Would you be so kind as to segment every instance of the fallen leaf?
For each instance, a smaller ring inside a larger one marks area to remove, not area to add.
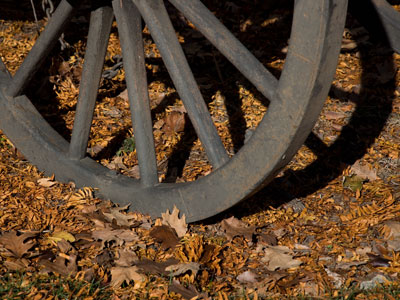
[[[350,176],[345,176],[343,182],[343,187],[348,188],[354,192],[361,191],[361,190],[363,186],[364,179],[356,175],[352,175]]]
[[[174,248],[179,242],[179,240],[175,230],[169,226],[165,225],[160,225],[162,226],[154,226],[150,232],[150,236],[154,238],[156,242],[160,242],[163,249]]]
[[[27,270],[25,269],[29,266],[29,262],[27,259],[21,258],[23,259],[18,259],[14,261],[8,260],[6,260],[3,262],[5,267],[10,271]]]
[[[70,242],[74,242],[75,240],[74,236],[70,233],[65,231],[59,231],[61,232],[56,232],[51,235],[48,239],[49,240],[53,241],[58,242],[62,240],[64,240]]]
[[[138,259],[138,258],[134,251],[133,251],[129,249],[119,249],[118,254],[119,256],[117,260],[115,260],[115,264],[118,266],[127,267],[132,266]]]
[[[229,218],[221,221],[221,226],[225,233],[228,239],[231,240],[235,237],[238,236],[244,236],[247,240],[251,241],[253,235],[255,231],[255,226],[248,226],[243,222],[233,216]]]
[[[383,230],[382,230],[385,234],[385,239],[400,239],[400,222],[396,221],[386,221],[383,226]]]
[[[145,276],[141,274],[137,273],[138,269],[135,265],[131,267],[115,267],[111,268],[110,272],[111,274],[111,281],[110,283],[114,288],[119,287],[125,282],[129,285],[130,281],[134,281],[135,282],[134,289],[140,286],[142,282],[146,281],[145,280]]]
[[[54,182],[52,178],[41,178],[37,180],[37,183],[41,186],[46,187],[50,187],[56,184],[57,183],[55,180]]]
[[[390,262],[388,259],[384,258],[379,255],[371,254],[373,253],[370,253],[366,254],[370,257],[369,262],[373,267],[388,267],[390,266]]]
[[[369,290],[374,288],[377,287],[377,286],[385,283],[388,282],[388,279],[384,276],[380,274],[376,274],[371,280],[366,280],[361,282],[360,285],[360,289],[365,290]]]
[[[325,270],[328,276],[332,279],[334,287],[337,289],[340,289],[343,285],[345,282],[345,278],[337,273],[331,271],[327,268],[325,268]]]
[[[172,111],[171,113],[167,115],[164,119],[165,124],[164,124],[163,129],[167,135],[172,135],[175,133],[181,132],[184,130],[185,126],[185,115],[177,111]]]
[[[323,114],[327,120],[333,120],[342,119],[346,117],[346,114],[341,112],[329,111],[324,112]]]
[[[294,257],[290,254],[290,249],[285,246],[270,246],[264,250],[265,254],[261,261],[268,264],[267,269],[270,271],[274,271],[278,269],[282,270],[290,268],[296,267],[302,264],[302,261],[292,258]]]
[[[171,292],[173,292],[179,294],[185,299],[194,299],[192,298],[198,299],[199,294],[196,289],[193,285],[189,284],[187,288],[180,284],[180,282],[176,280],[173,280],[172,284],[168,287],[168,291]]]
[[[97,255],[94,260],[95,260],[96,263],[101,266],[104,266],[111,262],[113,259],[111,254],[110,251],[106,250],[104,250],[101,254]]]
[[[104,212],[103,213],[103,214],[108,221],[111,222],[115,219],[117,225],[121,226],[125,226],[127,227],[136,225],[136,221],[131,221],[133,218],[133,216],[126,214],[120,212],[125,210],[128,209],[129,205],[127,205],[123,207],[118,207],[110,208],[110,213]]]
[[[178,276],[187,272],[191,270],[192,274],[196,275],[200,268],[200,264],[195,262],[190,262],[188,263],[182,263],[168,266],[165,269],[166,272],[169,272],[170,276]]]
[[[53,262],[46,259],[43,259],[39,260],[39,264],[45,266],[45,268],[41,271],[46,272],[54,272],[64,276],[75,275],[77,271],[77,267],[76,262],[77,256],[75,255],[63,255],[59,254]]]
[[[166,213],[162,213],[162,224],[167,225],[168,225],[173,228],[174,228],[179,238],[183,237],[186,233],[188,228],[184,214],[180,219],[179,216],[179,211],[178,209],[175,205],[174,207],[171,214],[168,209]]]
[[[2,234],[0,237],[0,244],[1,244],[8,250],[9,250],[12,255],[18,258],[20,258],[25,254],[37,243],[33,241],[31,241],[23,242],[29,238],[36,237],[37,233],[30,232],[26,232],[19,235],[18,236],[16,231],[10,231],[12,232],[7,232]]]
[[[273,234],[265,233],[259,233],[261,234],[257,234],[258,240],[258,242],[264,244],[273,246],[277,245],[278,239],[277,241],[277,237]]]
[[[360,162],[360,160],[358,160],[352,165],[351,170],[354,174],[363,179],[368,179],[369,181],[373,181],[379,179],[379,178],[377,175],[376,170],[374,170],[370,168],[366,165],[362,165]]]
[[[155,275],[159,275],[168,276],[169,272],[165,271],[166,268],[171,265],[175,265],[179,263],[179,260],[178,260],[174,258],[171,258],[163,262],[157,262],[152,260],[144,259],[135,262],[135,265],[141,270],[145,273],[147,273]]]
[[[257,275],[252,272],[248,270],[249,271],[246,271],[237,276],[237,280],[242,283],[256,283],[257,281]]]
[[[94,230],[92,233],[92,238],[100,240],[104,242],[102,243],[107,242],[114,241],[120,246],[125,242],[129,242],[136,241],[139,239],[137,235],[134,231],[122,229],[113,230],[109,229],[97,229],[99,230]]]

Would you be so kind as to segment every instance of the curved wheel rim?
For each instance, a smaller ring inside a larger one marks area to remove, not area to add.
[[[131,204],[130,208],[156,216],[175,205],[186,215],[188,221],[195,221],[209,217],[234,205],[274,177],[278,170],[288,162],[307,137],[321,109],[332,79],[336,64],[344,22],[347,1],[321,1],[308,0],[297,1],[293,20],[291,40],[284,68],[277,87],[276,98],[272,103],[256,131],[247,143],[224,166],[193,182],[174,184],[159,184],[148,187],[142,185],[136,180],[115,173],[100,165],[88,157],[78,160],[71,160],[67,150],[70,145],[49,126],[25,96],[9,97],[5,86],[12,85],[11,80],[5,71],[0,72],[1,93],[0,102],[0,127],[19,148],[24,155],[41,169],[51,173],[55,173],[58,179],[64,181],[73,181],[79,186],[91,186],[100,188],[101,195],[123,205]],[[306,81],[296,78],[299,68]],[[286,126],[275,127],[277,120]],[[330,16],[325,19],[320,16]]]

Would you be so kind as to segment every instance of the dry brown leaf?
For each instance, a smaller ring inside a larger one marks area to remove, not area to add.
[[[293,256],[289,253],[291,252],[289,248],[285,246],[270,246],[264,250],[265,254],[261,261],[268,264],[267,269],[270,271],[274,271],[278,269],[283,270],[290,268],[296,267],[302,264],[302,261],[293,258]]]
[[[162,224],[167,225],[175,229],[176,232],[179,238],[183,237],[186,234],[188,226],[187,227],[186,219],[184,214],[180,219],[179,216],[179,211],[178,209],[175,205],[171,214],[168,209],[166,213],[162,213]]]
[[[145,280],[145,276],[141,274],[137,273],[138,269],[135,265],[131,267],[115,267],[111,268],[111,285],[114,287],[120,287],[122,283],[126,282],[128,285],[130,281],[135,281],[134,289],[140,287],[140,286]]]
[[[235,237],[238,236],[242,236],[246,238],[247,240],[251,241],[253,235],[255,231],[255,226],[248,226],[243,222],[233,216],[229,218],[221,221],[221,226],[225,233],[228,239],[231,240]]]
[[[190,262],[188,263],[183,263],[172,265],[169,266],[165,268],[165,271],[170,273],[169,274],[172,276],[178,276],[187,272],[191,270],[192,274],[196,275],[200,268],[200,264],[195,262]]]
[[[175,133],[181,132],[184,130],[185,126],[185,115],[177,111],[172,111],[171,113],[166,116],[164,120],[165,124],[164,123],[163,129],[167,135],[172,135]]]
[[[346,114],[341,112],[329,111],[324,112],[323,114],[327,120],[333,120],[342,119],[346,117]]]
[[[161,275],[168,276],[169,272],[165,271],[166,268],[171,265],[175,265],[179,263],[179,260],[178,260],[174,258],[171,258],[163,262],[156,262],[152,260],[145,259],[135,262],[135,264],[142,272],[151,274],[156,275]]]
[[[70,256],[63,254],[63,255],[59,254],[53,262],[46,259],[41,259],[38,264],[45,266],[45,267],[42,272],[54,272],[59,274],[65,276],[75,275],[77,271],[77,267],[76,262],[77,256],[75,255],[68,255]]]
[[[360,162],[360,160],[357,160],[351,167],[351,171],[361,178],[366,179],[370,180],[368,181],[373,181],[379,179],[379,178],[377,175],[376,170],[374,170],[366,165],[362,165]]]
[[[126,267],[132,266],[138,259],[138,258],[134,251],[133,251],[129,249],[119,249],[118,254],[119,254],[119,258],[115,261],[115,263],[117,266]]]
[[[256,283],[257,281],[257,275],[252,272],[248,270],[249,271],[246,271],[237,276],[237,280],[242,283]]]
[[[21,258],[23,259],[18,259],[13,261],[9,260],[6,260],[3,262],[5,267],[9,270],[12,271],[24,270],[29,266],[29,262],[27,259]]]
[[[10,231],[12,232],[7,232],[2,234],[0,237],[0,244],[1,244],[8,250],[9,250],[12,255],[18,258],[20,258],[25,254],[37,243],[33,241],[29,241],[25,242],[24,241],[37,235],[37,233],[30,232],[26,232],[19,235],[18,236],[16,231]]]
[[[120,246],[125,242],[129,242],[136,241],[139,239],[137,235],[134,231],[122,229],[113,230],[109,229],[97,229],[99,230],[94,230],[92,233],[92,238],[100,240],[104,242],[102,243],[107,242],[114,241]]]
[[[173,280],[172,284],[168,287],[168,291],[171,292],[173,292],[179,294],[185,299],[192,299],[195,297],[200,296],[200,294],[193,285],[190,284],[187,288],[180,284],[181,283],[177,280]]]
[[[174,248],[179,242],[179,240],[175,230],[169,226],[165,225],[160,225],[162,226],[154,226],[150,232],[150,236],[154,238],[157,242],[161,243],[161,245],[165,250],[169,248]]]
[[[118,207],[110,208],[110,213],[104,212],[102,213],[105,217],[110,223],[115,219],[117,225],[121,226],[125,226],[129,227],[130,226],[136,225],[136,221],[132,221],[133,217],[133,216],[126,214],[120,212],[128,209],[129,205],[127,205],[123,207]]]
[[[41,178],[37,180],[37,182],[40,186],[47,187],[51,187],[57,183],[55,180],[54,182],[52,178]]]

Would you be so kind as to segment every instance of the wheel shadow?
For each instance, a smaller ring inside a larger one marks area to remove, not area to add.
[[[371,36],[371,45],[358,45],[362,72],[360,89],[359,93],[343,91],[332,85],[330,95],[340,95],[339,101],[356,103],[356,108],[347,124],[342,129],[336,140],[329,147],[312,132],[304,143],[318,158],[302,170],[294,170],[286,168],[280,176],[272,180],[269,184],[249,198],[228,210],[207,220],[206,223],[215,223],[222,219],[233,215],[239,218],[261,212],[273,207],[277,207],[294,199],[308,196],[325,187],[333,180],[341,175],[346,167],[354,163],[365,155],[382,131],[391,112],[396,86],[395,78],[380,84],[376,79],[377,70],[376,65],[385,64],[395,67],[395,63],[389,43],[384,31],[380,31],[379,35]],[[375,12],[368,15],[369,22],[376,22],[378,29],[380,22]],[[376,90],[380,91],[378,96]]]

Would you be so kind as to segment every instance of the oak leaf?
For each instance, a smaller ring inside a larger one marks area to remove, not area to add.
[[[58,182],[53,181],[53,179],[51,178],[41,178],[37,180],[37,183],[41,186],[46,187],[50,187],[56,184]]]
[[[246,271],[237,276],[237,280],[240,282],[245,283],[256,283],[257,281],[257,275],[252,272],[248,270],[249,271]]]
[[[180,284],[181,283],[177,280],[173,280],[172,284],[168,287],[168,291],[171,292],[173,292],[179,294],[185,299],[201,299],[198,297],[202,297],[206,296],[204,294],[200,294],[193,285],[189,284],[189,286],[187,288]]]
[[[54,272],[59,274],[63,276],[67,276],[74,275],[77,273],[77,267],[76,262],[77,256],[75,255],[71,255],[59,254],[53,262],[46,259],[42,259],[38,262],[45,267],[43,271],[44,272]]]
[[[161,245],[165,250],[169,248],[174,248],[179,242],[179,240],[175,230],[169,226],[165,225],[160,225],[162,226],[154,226],[150,232],[150,236],[154,238],[156,242],[162,243],[161,244]]]
[[[183,263],[172,265],[169,266],[165,268],[165,271],[170,272],[170,275],[173,276],[178,276],[187,272],[191,270],[192,274],[196,275],[200,268],[200,264],[195,262],[190,262],[188,263]]]
[[[376,170],[374,170],[366,165],[362,165],[360,162],[360,160],[358,160],[352,165],[351,170],[354,174],[364,179],[368,179],[369,181],[373,181],[379,179],[379,178],[377,175]]]
[[[145,276],[141,274],[137,273],[138,269],[135,265],[131,267],[115,267],[111,268],[111,285],[114,287],[119,287],[125,282],[129,284],[130,280],[135,282],[135,284],[134,288],[138,288],[145,279]]]
[[[105,217],[110,223],[115,219],[117,225],[122,226],[126,226],[128,227],[132,225],[135,225],[136,221],[130,221],[134,218],[130,215],[129,215],[121,213],[121,211],[128,209],[129,205],[126,205],[128,206],[110,208],[110,213],[104,212],[102,213]]]
[[[120,247],[125,242],[129,242],[136,241],[139,239],[136,233],[130,230],[120,229],[113,230],[109,229],[97,229],[99,230],[94,230],[92,233],[92,237],[95,239],[103,241],[103,243],[106,242],[115,241]]]
[[[302,261],[293,258],[293,257],[290,253],[290,249],[285,246],[270,246],[264,250],[266,255],[260,260],[268,264],[267,269],[270,271],[274,271],[278,269],[282,270],[291,268],[296,267],[302,264]]]
[[[161,275],[168,276],[169,274],[170,273],[165,270],[168,266],[173,265],[179,264],[179,260],[178,260],[174,258],[171,258],[167,260],[162,262],[157,262],[152,260],[144,259],[135,262],[135,265],[143,272],[155,275]]]
[[[37,233],[30,232],[26,232],[19,235],[18,236],[16,231],[10,231],[12,232],[7,232],[2,234],[0,237],[0,244],[1,244],[8,250],[9,250],[11,255],[15,257],[20,258],[30,249],[37,243],[33,241],[25,241],[29,238],[31,238],[37,235]]]
[[[238,236],[244,236],[247,240],[251,241],[254,233],[255,231],[255,226],[248,226],[243,222],[233,216],[229,218],[221,221],[221,226],[225,233],[228,239],[231,240],[235,237]]]
[[[172,111],[171,113],[166,116],[164,120],[165,122],[163,129],[164,130],[166,134],[172,135],[176,133],[184,131],[185,125],[185,115],[177,111]]]
[[[126,267],[132,266],[138,259],[138,258],[134,251],[127,249],[121,249],[117,252],[119,253],[119,257],[115,262],[115,263],[117,266]]]
[[[188,228],[186,221],[186,219],[184,213],[180,219],[179,216],[179,210],[174,204],[174,207],[171,214],[168,209],[166,213],[162,213],[162,224],[167,225],[175,229],[176,232],[179,238],[183,237],[186,233]]]

